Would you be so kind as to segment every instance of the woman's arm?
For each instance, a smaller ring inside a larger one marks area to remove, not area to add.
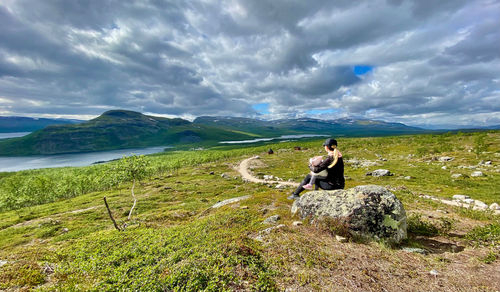
[[[315,173],[321,172],[323,170],[327,169],[330,164],[332,163],[333,159],[331,156],[328,156],[327,158],[322,161],[319,165],[315,166],[309,165],[310,170]]]
[[[331,167],[335,166],[338,161],[338,150],[336,149],[334,149],[333,154],[333,162],[327,167],[329,168],[333,168]]]

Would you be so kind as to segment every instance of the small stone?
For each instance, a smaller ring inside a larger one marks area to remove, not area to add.
[[[420,248],[404,247],[401,249],[406,252],[416,253],[425,255],[428,254],[428,251],[424,249]]]
[[[0,267],[1,267],[7,264],[9,262],[5,260],[0,260]]]
[[[439,209],[436,210],[436,211],[441,213],[448,214],[448,211]]]
[[[275,188],[278,189],[282,189],[286,188],[286,186],[281,184],[278,184],[278,186],[277,184]]]
[[[475,171],[469,176],[474,177],[481,177],[485,175],[480,171]]]
[[[247,206],[240,206],[240,209],[249,209],[249,207]]]
[[[481,201],[477,200],[475,200],[473,209],[478,210],[484,210],[488,209],[488,205]]]
[[[464,203],[470,204],[474,204],[475,200],[470,198],[468,199],[463,200]]]
[[[338,242],[344,243],[348,241],[348,239],[344,237],[337,235],[335,237]]]
[[[483,164],[486,165],[492,165],[492,161],[487,161]]]
[[[463,177],[463,175],[459,173],[454,173],[456,174],[452,174],[451,177],[451,178],[455,179]]]
[[[438,271],[433,269],[434,270],[429,271],[429,274],[434,276],[438,276],[439,275]]]
[[[452,195],[454,196],[452,197],[454,200],[458,200],[462,201],[466,199],[470,199],[470,196],[465,195],[461,195],[460,194],[456,195]]]
[[[303,222],[301,221],[295,221],[291,224],[294,226],[298,226],[303,225]]]
[[[212,172],[211,170],[210,175],[214,175],[215,174],[213,170]]]
[[[442,166],[441,169],[446,170],[448,168],[446,166]]]
[[[441,156],[443,157],[439,157],[438,160],[441,162],[445,162],[454,160],[454,158],[453,157],[445,156]]]
[[[268,224],[275,224],[279,221],[281,217],[278,215],[275,215],[271,216],[266,219],[265,219],[263,223]]]
[[[409,176],[405,176],[404,179],[406,180],[410,180],[414,178],[410,176]]]
[[[60,231],[63,233],[65,233],[69,232],[69,229],[68,228],[64,228]]]
[[[500,205],[497,203],[492,203],[489,207],[490,210],[498,210],[500,209]]]
[[[378,169],[371,172],[366,173],[366,176],[380,177],[383,176],[390,176],[392,175],[389,170],[385,169]]]
[[[229,175],[225,174],[227,173],[222,173],[221,176],[223,178],[229,178]]]
[[[256,155],[258,156],[254,156],[254,159],[260,159],[260,156]]]

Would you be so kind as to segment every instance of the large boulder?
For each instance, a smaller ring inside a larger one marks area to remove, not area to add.
[[[292,214],[298,213],[301,218],[311,217],[318,218],[328,217],[342,219],[346,224],[350,233],[360,236],[377,239],[383,239],[393,243],[398,243],[407,237],[407,230],[406,213],[402,204],[396,196],[384,187],[373,185],[364,185],[345,190],[340,190],[326,191],[322,190],[307,192],[294,202],[292,206]]]

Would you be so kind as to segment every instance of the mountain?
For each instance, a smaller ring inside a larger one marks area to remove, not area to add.
[[[199,143],[213,141],[249,139],[251,135],[218,128],[210,126],[194,124],[181,118],[171,119],[144,115],[137,112],[121,110],[112,110],[104,113],[100,116],[92,120],[78,124],[48,126],[41,130],[32,133],[24,137],[7,139],[0,141],[0,155],[25,155],[71,153],[141,147]]]
[[[122,110],[113,110],[104,113],[95,119],[77,124],[51,125],[23,137],[0,140],[0,155],[19,155],[52,154],[85,152],[142,147],[176,145],[214,145],[221,141],[236,140],[246,140],[265,137],[275,137],[288,134],[309,134],[339,136],[375,136],[422,133],[427,131],[397,123],[388,123],[380,121],[347,119],[327,120],[311,119],[307,118],[266,121],[255,119],[231,117],[199,117],[192,122],[178,118],[173,119],[144,115],[137,112]]]
[[[32,118],[26,117],[0,117],[0,133],[26,132],[32,132],[44,128],[49,125],[68,124],[72,124],[84,122],[79,120],[63,119]]]
[[[390,123],[381,121],[354,119],[348,119],[324,120],[307,118],[291,119],[286,119],[267,121],[246,118],[224,117],[212,117],[204,116],[194,120],[194,124],[199,124],[220,127],[232,130],[250,132],[264,136],[282,134],[302,134],[306,133],[315,134],[321,134],[339,136],[372,136],[423,133],[428,131],[420,128],[407,126],[400,123]]]

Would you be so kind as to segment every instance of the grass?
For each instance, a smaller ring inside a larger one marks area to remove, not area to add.
[[[452,207],[418,197],[422,193],[445,198],[460,193],[491,203],[499,200],[500,132],[488,132],[483,140],[478,158],[473,150],[477,133],[369,138],[338,138],[344,158],[375,161],[381,165],[363,168],[346,162],[346,188],[364,184],[386,185],[402,201],[409,215],[408,222],[409,233],[414,236],[405,244],[430,250],[430,255],[411,254],[380,244],[352,241],[341,245],[332,234],[344,234],[342,222],[330,221],[318,226],[305,223],[296,227],[291,222],[298,220],[289,213],[291,202],[286,199],[291,190],[244,182],[233,168],[244,158],[259,154],[261,165],[252,169],[255,174],[271,174],[286,180],[300,181],[307,172],[307,158],[321,153],[321,140],[290,142],[241,147],[219,147],[214,150],[170,152],[147,156],[148,166],[147,176],[136,185],[137,206],[131,220],[126,219],[133,202],[130,192],[132,183],[115,168],[117,162],[81,168],[62,168],[0,174],[0,205],[0,259],[8,262],[0,268],[0,289],[85,290],[119,290],[218,291],[249,290],[272,291],[288,288],[299,290],[392,290],[395,282],[401,290],[439,290],[442,284],[450,290],[497,290],[498,269],[499,221],[490,213]],[[271,232],[262,242],[252,239],[268,226],[261,222],[271,215],[279,215],[286,227]],[[456,171],[473,171],[459,167],[472,165],[481,169],[487,176],[480,178],[451,179],[450,173]],[[218,201],[251,194],[251,199],[217,209],[209,208]],[[105,195],[118,225],[129,224],[125,231],[119,232],[114,229],[102,202]],[[375,178],[364,174],[378,168],[388,168],[395,176]],[[21,195],[20,204],[6,207],[5,197]],[[472,273],[474,280],[464,279],[456,272],[465,267]],[[437,269],[443,277],[429,282],[428,270]],[[465,253],[450,252],[452,244],[472,248]],[[433,158],[445,155],[455,157],[453,161],[442,163]],[[478,167],[479,160],[492,160],[492,167]],[[15,188],[4,187],[8,180],[20,190],[12,193]],[[264,154],[269,147],[276,151],[273,155]],[[443,245],[441,249],[428,246],[437,243]],[[301,146],[302,151],[295,151],[293,146]],[[473,266],[475,262],[488,265]],[[64,185],[68,180],[76,183]],[[404,176],[414,177],[408,181]]]

